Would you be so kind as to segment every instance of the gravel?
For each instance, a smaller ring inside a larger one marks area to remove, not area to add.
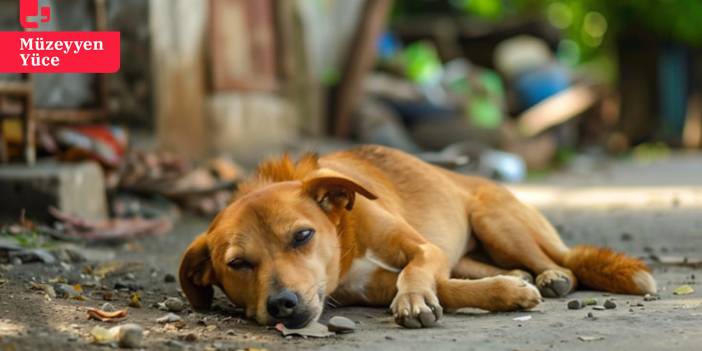
[[[572,300],[567,303],[567,305],[568,309],[573,310],[578,310],[583,308],[585,306],[580,302],[582,301],[575,299],[577,300]]]
[[[616,309],[617,305],[613,300],[609,299],[605,301],[603,306],[607,309]]]

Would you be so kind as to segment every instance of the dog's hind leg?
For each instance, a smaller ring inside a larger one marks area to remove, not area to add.
[[[548,222],[535,210],[521,203],[508,191],[496,185],[482,187],[475,192],[470,217],[470,221],[473,232],[496,264],[504,268],[521,268],[525,267],[537,275],[536,280],[536,285],[545,297],[560,297],[566,295],[575,289],[577,282],[575,275],[568,269],[561,266],[557,261],[561,261],[568,250]]]
[[[463,278],[476,279],[496,276],[501,275],[506,275],[515,276],[533,284],[533,276],[528,272],[519,269],[511,270],[504,269],[482,262],[470,257],[466,256],[461,258],[453,268],[451,275],[454,278]]]

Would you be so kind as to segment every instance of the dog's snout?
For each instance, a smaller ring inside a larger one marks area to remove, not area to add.
[[[270,296],[267,301],[267,309],[269,314],[275,318],[279,318],[282,319],[290,317],[294,314],[295,309],[298,305],[299,301],[298,296],[293,292],[287,289],[285,289],[280,292],[274,295]]]

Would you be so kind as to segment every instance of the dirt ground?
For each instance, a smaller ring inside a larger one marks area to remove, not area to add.
[[[660,300],[646,301],[640,296],[609,295],[599,292],[579,291],[565,299],[549,299],[531,311],[493,314],[471,309],[446,315],[438,327],[424,330],[408,330],[398,327],[385,309],[365,308],[328,309],[322,318],[323,322],[333,315],[342,315],[357,321],[358,331],[323,339],[284,338],[277,331],[256,325],[240,318],[240,312],[219,295],[213,311],[206,314],[193,313],[188,310],[178,313],[186,322],[181,329],[159,324],[155,320],[167,313],[152,306],[170,296],[179,296],[177,282],[164,282],[166,274],[176,274],[179,257],[190,240],[207,226],[207,220],[187,217],[178,222],[173,233],[162,237],[145,239],[117,247],[91,247],[88,252],[91,259],[112,262],[140,262],[134,269],[113,274],[94,284],[89,283],[95,279],[85,267],[95,265],[91,261],[50,266],[41,264],[5,265],[0,268],[0,350],[86,350],[107,348],[91,343],[90,331],[95,325],[111,326],[110,324],[87,319],[86,308],[102,306],[104,292],[112,292],[115,306],[122,309],[129,303],[129,291],[114,291],[115,282],[139,290],[142,298],[142,308],[130,308],[126,322],[138,323],[145,328],[144,349],[189,349],[234,350],[239,348],[358,350],[374,349],[391,350],[578,350],[582,349],[657,350],[699,350],[702,343],[702,287],[697,282],[702,280],[701,266],[660,263],[654,258],[702,257],[702,212],[695,199],[685,200],[697,188],[702,189],[702,156],[696,154],[644,166],[630,162],[590,166],[556,175],[527,186],[558,185],[566,188],[598,186],[631,189],[635,186],[659,190],[649,204],[611,204],[611,198],[601,198],[603,206],[559,206],[558,199],[549,205],[542,204],[544,211],[557,227],[568,244],[587,243],[612,247],[646,259],[651,265],[660,290]],[[83,286],[84,301],[56,298],[49,301],[42,292],[29,289],[31,282],[46,282],[59,276]],[[615,299],[617,309],[600,311],[589,307],[579,310],[568,310],[566,304],[570,299],[592,297],[601,304],[606,299]],[[685,283],[696,291],[687,295],[674,295],[672,290]],[[529,320],[514,320],[524,316],[532,316]]]

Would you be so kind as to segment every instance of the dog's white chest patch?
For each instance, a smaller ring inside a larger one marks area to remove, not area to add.
[[[392,272],[400,273],[400,270],[387,264],[381,260],[369,249],[364,257],[358,258],[353,261],[351,267],[344,278],[342,283],[342,287],[349,292],[361,294],[365,292],[366,287],[372,278],[374,273],[378,269],[383,269]]]

